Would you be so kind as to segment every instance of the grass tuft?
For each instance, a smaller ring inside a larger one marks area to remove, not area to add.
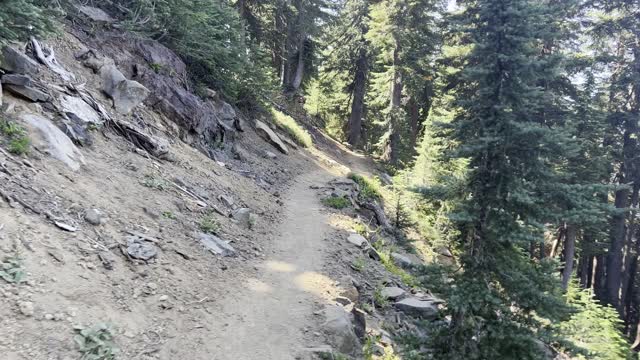
[[[382,194],[381,190],[382,186],[377,180],[373,179],[354,173],[351,173],[347,176],[354,181],[359,185],[360,189],[359,195],[360,199],[365,200],[377,200],[382,198]]]
[[[4,135],[8,140],[8,145],[7,150],[11,153],[16,155],[20,155],[27,154],[29,151],[31,142],[29,138],[25,129],[16,123],[12,121],[6,120],[0,120],[0,133]]]
[[[271,112],[276,125],[286,131],[292,138],[295,142],[304,147],[308,148],[312,146],[312,139],[308,132],[304,129],[291,117],[275,109],[271,109]]]
[[[349,200],[344,197],[329,197],[322,199],[322,203],[326,206],[337,209],[341,209],[349,207],[352,204]]]
[[[115,346],[113,339],[113,331],[109,325],[101,323],[88,328],[76,325],[75,330],[77,334],[74,339],[82,355],[80,359],[83,360],[114,360],[119,351]]]
[[[218,233],[220,229],[220,225],[218,221],[213,217],[214,216],[210,214],[208,215],[207,215],[200,221],[199,226],[200,230],[205,233],[212,234],[216,234]]]

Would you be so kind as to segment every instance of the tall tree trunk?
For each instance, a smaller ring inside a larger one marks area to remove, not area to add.
[[[417,143],[420,131],[421,124],[420,123],[420,117],[419,108],[413,96],[409,98],[407,106],[409,122],[411,132],[410,143],[410,148],[415,155],[415,150]]]
[[[577,230],[574,225],[568,224],[566,227],[566,232],[564,248],[565,254],[565,265],[563,270],[562,279],[562,288],[566,291],[572,274],[574,265],[575,247],[575,243]]]
[[[393,70],[391,87],[390,92],[390,117],[388,123],[388,130],[389,136],[383,156],[383,160],[387,161],[393,165],[397,165],[399,161],[400,142],[399,115],[399,111],[401,106],[401,102],[403,86],[402,76],[399,70],[399,59],[400,45],[396,39],[393,54]]]
[[[304,60],[306,55],[305,52],[305,45],[306,35],[300,33],[300,41],[298,47],[298,58],[296,68],[295,75],[292,82],[292,87],[294,91],[297,91],[302,83],[304,74],[304,70],[305,66]]]
[[[368,62],[366,49],[362,48],[360,52],[359,56],[356,62],[356,69],[354,78],[353,97],[350,116],[348,123],[348,130],[347,141],[355,148],[359,148],[361,144],[362,132],[362,121],[364,114],[364,106],[368,68]]]
[[[606,300],[606,280],[605,276],[606,270],[606,258],[604,254],[600,254],[595,257],[594,261],[592,281],[594,293],[597,299],[602,300]]]

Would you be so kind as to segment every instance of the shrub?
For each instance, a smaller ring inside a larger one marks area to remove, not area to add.
[[[54,20],[54,15],[59,13],[58,9],[52,9],[47,6],[54,2],[42,0],[14,0],[10,1],[0,1],[0,44],[13,41],[24,41],[30,36],[43,36],[51,32],[55,31],[56,27]]]
[[[217,234],[220,229],[220,225],[218,221],[213,217],[214,216],[210,214],[208,215],[207,215],[200,221],[199,226],[200,230],[204,232],[204,233],[213,234]]]
[[[110,360],[114,359],[119,351],[115,346],[113,340],[113,333],[111,327],[108,325],[103,323],[87,328],[80,326],[75,327],[77,334],[74,339],[82,355],[81,360]]]

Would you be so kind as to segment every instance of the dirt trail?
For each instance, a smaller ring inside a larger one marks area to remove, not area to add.
[[[324,253],[328,244],[325,237],[330,230],[327,213],[323,211],[319,200],[310,185],[326,182],[333,177],[326,171],[317,169],[302,175],[284,197],[287,205],[277,238],[274,242],[274,253],[257,266],[259,275],[240,284],[238,292],[229,292],[233,295],[221,301],[222,305],[221,312],[228,315],[227,322],[212,332],[220,335],[212,341],[217,351],[213,359],[228,360],[273,359],[284,360],[293,359],[299,354],[302,347],[309,345],[305,339],[304,330],[311,331],[315,320],[313,313],[320,308],[320,304],[325,303],[335,296],[334,281],[320,273],[324,260]]]

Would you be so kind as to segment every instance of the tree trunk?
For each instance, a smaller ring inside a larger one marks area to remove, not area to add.
[[[382,158],[386,161],[393,165],[397,165],[399,161],[400,141],[399,117],[399,113],[401,102],[403,86],[402,77],[399,68],[399,55],[400,47],[397,39],[393,54],[393,71],[390,95],[390,111],[388,123],[388,130],[389,136]]]
[[[292,84],[293,91],[297,91],[302,83],[304,74],[305,62],[304,64],[305,52],[305,45],[306,35],[300,33],[300,41],[298,47],[298,58],[295,75]]]
[[[356,68],[354,80],[353,100],[352,102],[351,111],[348,123],[348,130],[347,141],[355,148],[359,148],[361,144],[362,130],[362,119],[364,115],[364,105],[366,89],[366,83],[368,68],[368,63],[367,54],[365,49],[361,49],[358,60],[356,62]]]
[[[622,251],[625,241],[625,232],[626,214],[621,210],[628,206],[629,189],[621,189],[615,192],[615,206],[619,212],[613,215],[611,221],[610,244],[609,250],[607,254],[606,289],[606,301],[616,309],[620,309],[620,290],[622,278],[622,273],[623,257]]]
[[[409,123],[411,132],[410,145],[413,154],[415,154],[415,150],[417,143],[420,131],[421,124],[420,123],[420,118],[419,109],[418,105],[413,97],[410,97],[407,106]]]
[[[563,270],[562,279],[562,287],[566,292],[572,274],[574,265],[575,247],[575,243],[577,230],[574,225],[568,224],[566,227],[566,232],[564,248],[565,250],[565,265]]]
[[[606,270],[606,266],[605,255],[601,254],[595,257],[595,261],[593,267],[593,272],[592,281],[594,293],[597,299],[604,301],[606,301],[606,280],[605,276]]]
[[[551,251],[549,257],[554,259],[557,254],[559,246],[564,236],[565,232],[565,224],[561,224],[563,225],[558,228],[558,234],[552,245]]]

